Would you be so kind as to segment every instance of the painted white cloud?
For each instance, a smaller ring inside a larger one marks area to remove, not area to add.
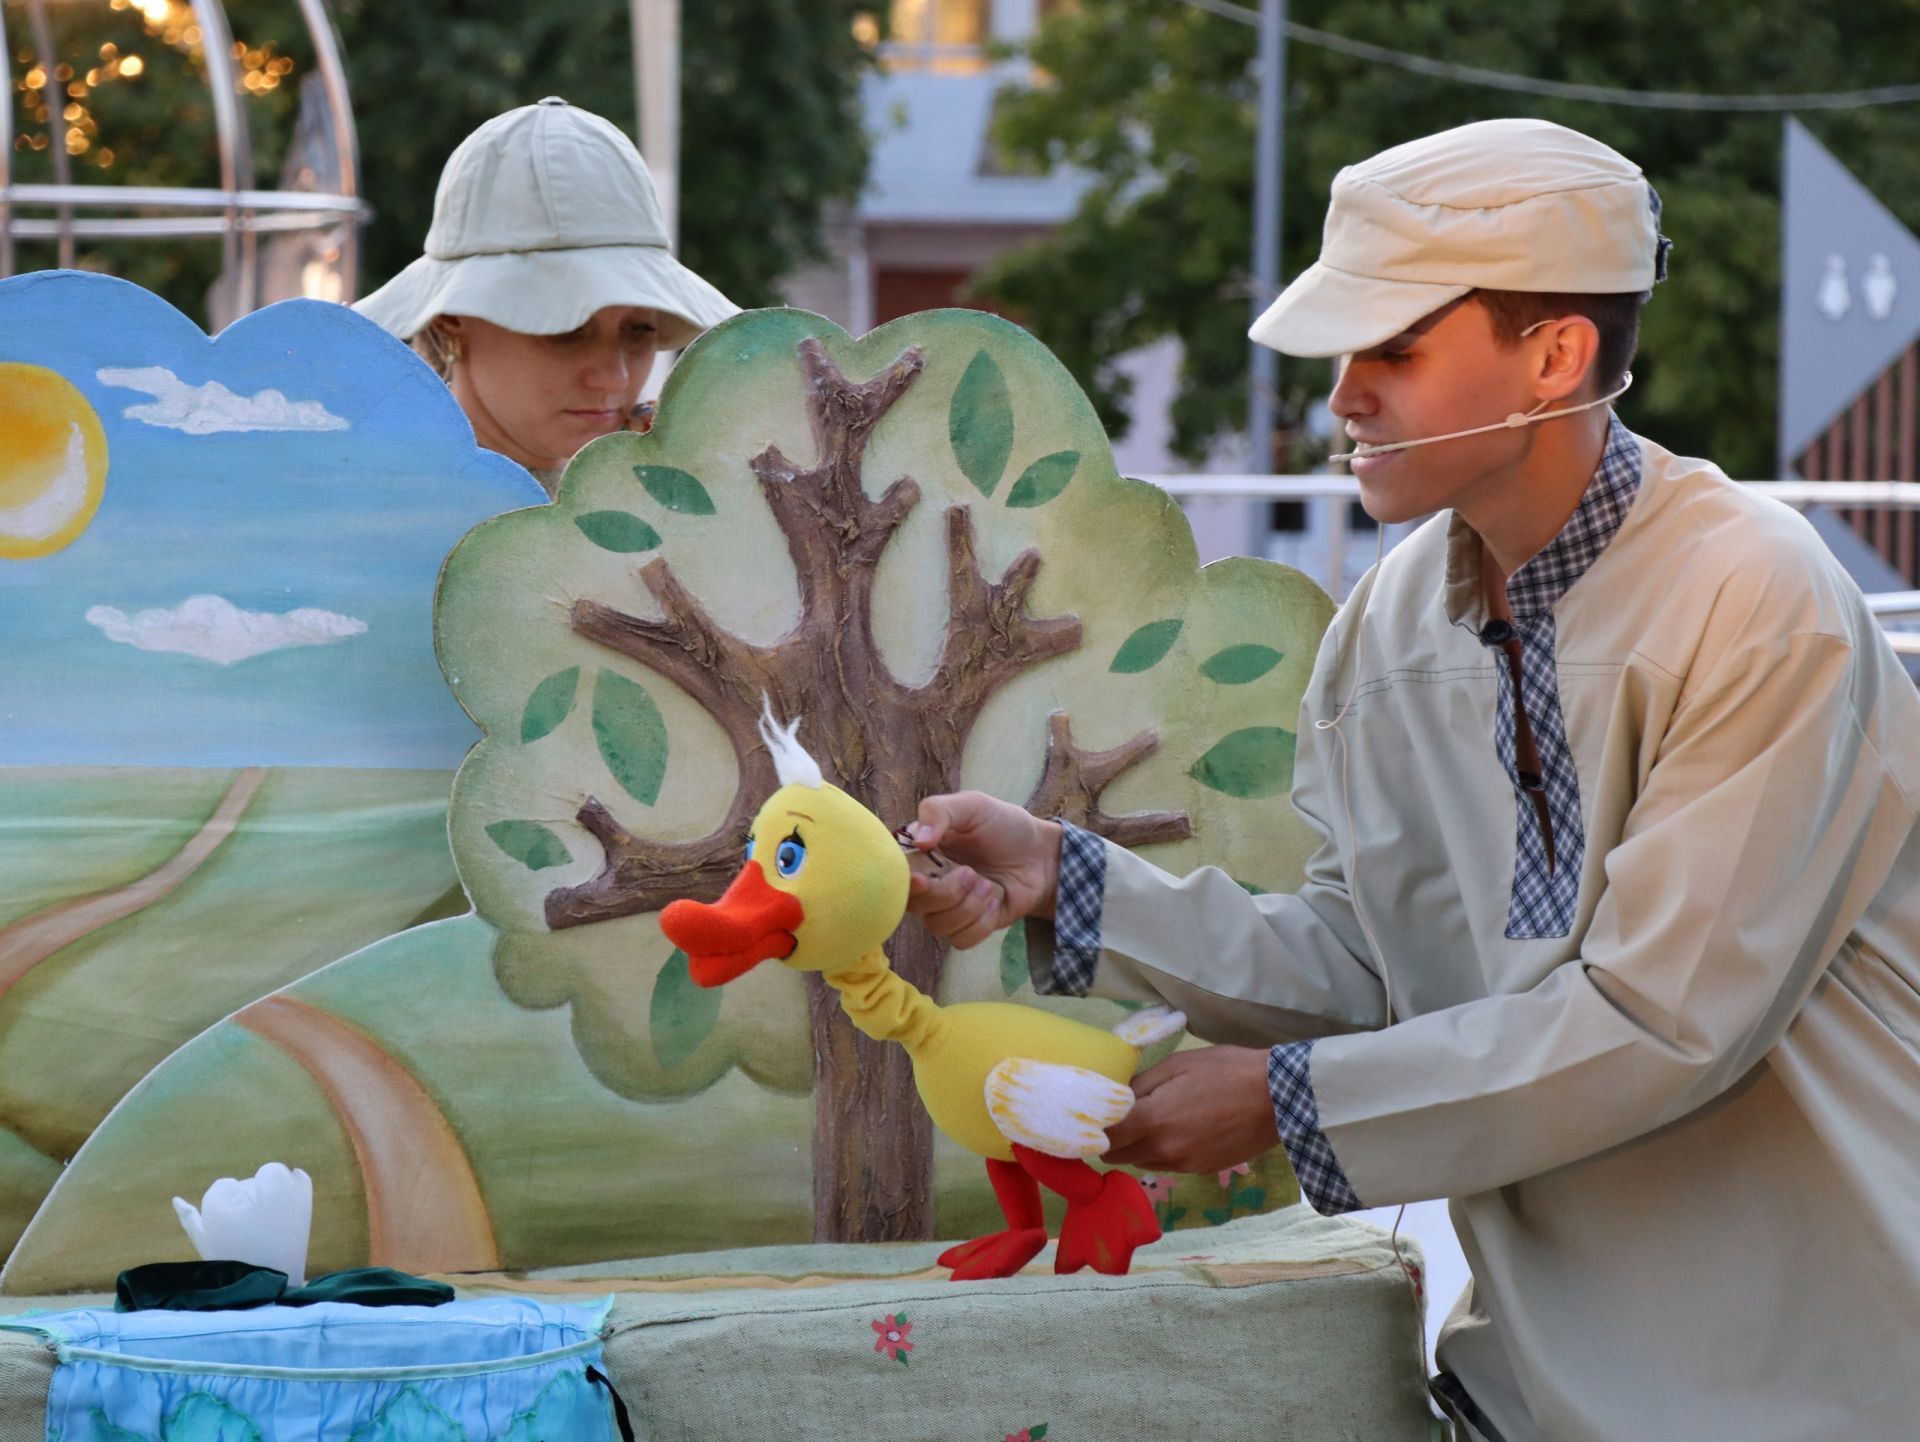
[[[146,392],[154,401],[129,406],[123,414],[128,418],[197,435],[246,431],[329,431],[349,428],[346,420],[329,412],[320,401],[291,401],[279,390],[267,389],[250,396],[240,396],[216,380],[196,386],[184,382],[163,366],[131,368],[101,368],[95,373],[102,384]]]
[[[174,608],[151,608],[130,615],[116,606],[91,606],[84,618],[112,640],[149,651],[176,652],[227,665],[273,651],[297,647],[332,644],[368,630],[365,621],[317,608],[302,608],[284,613],[247,611],[216,595],[192,595]]]

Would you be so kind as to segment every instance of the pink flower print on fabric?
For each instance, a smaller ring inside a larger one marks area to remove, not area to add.
[[[1177,1185],[1177,1178],[1163,1175],[1147,1175],[1140,1178],[1143,1187],[1153,1205],[1157,1206],[1171,1197]]]
[[[1004,1442],[1041,1442],[1048,1434],[1048,1424],[1034,1424],[1015,1433],[1006,1434]]]
[[[1231,1180],[1234,1175],[1245,1176],[1250,1175],[1250,1163],[1242,1162],[1218,1173],[1218,1183],[1224,1189],[1231,1189],[1232,1184]]]
[[[911,1351],[914,1345],[908,1338],[912,1330],[912,1324],[907,1321],[904,1314],[890,1314],[883,1319],[871,1322],[871,1326],[877,1337],[874,1350],[887,1356],[903,1365],[908,1365],[909,1359],[905,1354]]]

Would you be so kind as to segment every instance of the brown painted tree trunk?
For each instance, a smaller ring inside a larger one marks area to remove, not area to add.
[[[926,1240],[934,1235],[932,1172],[933,1126],[915,1087],[906,1048],[863,1036],[847,1022],[838,994],[816,975],[807,978],[814,1051],[814,1131],[812,1140],[814,1235],[816,1241]],[[904,926],[887,948],[895,971],[925,992],[936,992],[946,947],[918,925]]]
[[[917,482],[901,477],[873,500],[862,485],[863,458],[872,430],[920,374],[924,359],[914,347],[868,382],[849,381],[813,339],[798,348],[819,462],[804,470],[771,447],[751,463],[765,498],[780,524],[799,580],[800,615],[791,631],[771,646],[754,645],[723,631],[661,558],[644,565],[638,577],[662,609],[655,621],[588,599],[572,608],[575,631],[672,679],[712,713],[732,742],[741,778],[728,815],[708,838],[665,844],[635,836],[596,798],[588,797],[577,819],[606,849],[606,865],[592,881],[547,896],[546,919],[556,929],[656,910],[678,896],[712,899],[737,872],[746,825],[776,782],[755,725],[764,700],[781,717],[802,717],[801,740],[832,779],[892,826],[911,820],[922,797],[956,788],[966,740],[983,706],[998,688],[1028,668],[1079,647],[1082,627],[1076,617],[1035,619],[1025,609],[1042,557],[1029,548],[993,583],[979,570],[969,507],[954,504],[945,511],[949,619],[939,664],[924,686],[904,687],[882,661],[873,631],[872,589],[880,555],[921,496]],[[813,1188],[816,1241],[922,1240],[933,1235],[932,1131],[903,1048],[870,1040],[851,1028],[832,989],[813,976],[808,991],[814,1050]],[[1130,846],[1191,834],[1184,812],[1111,817],[1098,806],[1104,786],[1155,749],[1153,732],[1110,751],[1086,754],[1073,745],[1065,712],[1050,719],[1045,768],[1030,804],[1039,814],[1064,815]],[[887,947],[896,972],[930,996],[938,994],[947,947],[910,920]]]

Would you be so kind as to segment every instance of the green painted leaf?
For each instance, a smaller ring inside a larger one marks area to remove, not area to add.
[[[1238,1193],[1237,1202],[1251,1212],[1257,1211],[1266,1203],[1266,1192],[1264,1188],[1259,1186],[1251,1186]]]
[[[1036,1442],[1040,1442],[1048,1433],[1048,1424],[1042,1423],[1028,1429],[1030,1437]]]
[[[1010,491],[1006,503],[1009,508],[1030,508],[1042,505],[1058,496],[1072,479],[1080,459],[1078,451],[1065,450],[1042,457],[1028,466]]]
[[[651,806],[657,799],[667,763],[667,737],[664,719],[645,688],[611,670],[601,669],[596,681],[592,723],[601,756],[618,784],[634,799]]]
[[[1222,1208],[1207,1208],[1202,1211],[1203,1218],[1211,1225],[1217,1226],[1222,1225],[1229,1219],[1229,1212]]]
[[[690,473],[669,466],[636,466],[635,474],[650,496],[668,510],[684,514],[702,516],[715,514],[715,507],[705,486]]]
[[[908,1321],[908,1315],[903,1312],[893,1313],[895,1324],[906,1324]]]
[[[644,520],[627,512],[615,510],[599,510],[576,517],[575,524],[595,545],[612,552],[629,553],[655,549],[663,543],[658,532]]]
[[[1236,884],[1249,894],[1255,896],[1269,894],[1268,889],[1251,882],[1236,879]]]
[[[569,851],[559,836],[543,824],[526,820],[501,820],[485,827],[486,835],[506,854],[534,871],[567,864],[571,859]]]
[[[523,743],[535,741],[551,733],[572,711],[576,697],[580,668],[576,666],[550,675],[535,688],[524,709],[521,727],[521,739]]]
[[[1149,623],[1136,630],[1121,645],[1110,664],[1110,673],[1131,674],[1146,671],[1163,659],[1181,632],[1184,622],[1177,617]]]
[[[1170,1206],[1167,1213],[1165,1226],[1169,1230],[1187,1215],[1187,1207]]]
[[[1226,647],[1208,659],[1201,667],[1202,673],[1209,679],[1223,685],[1246,684],[1267,673],[1283,658],[1283,653],[1255,642]]]
[[[949,438],[959,469],[985,495],[990,496],[1002,477],[1013,446],[1014,424],[1010,397],[1001,368],[988,351],[981,350],[969,364],[953,394],[949,415]]]
[[[688,955],[676,948],[657,977],[650,1000],[649,1035],[656,1060],[663,1069],[671,1070],[686,1061],[714,1030],[724,998],[720,989],[701,987],[691,979]]]
[[[1295,749],[1295,734],[1278,727],[1253,727],[1235,731],[1218,742],[1190,768],[1190,774],[1204,785],[1230,796],[1252,799],[1285,794],[1291,787]]]
[[[896,1351],[893,1355],[898,1363],[903,1366],[909,1365],[909,1359],[908,1354],[904,1351]]]
[[[1004,995],[1011,996],[1030,980],[1025,924],[1017,922],[1003,934],[1000,961],[1000,978]]]

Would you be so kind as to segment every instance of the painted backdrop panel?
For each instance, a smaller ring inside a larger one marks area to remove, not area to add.
[[[545,499],[522,469],[481,449],[443,384],[408,350],[344,307],[295,300],[249,316],[212,340],[156,296],[110,277],[50,271],[0,282],[0,1249],[9,1249],[61,1168],[125,1092],[176,1048],[240,1006],[418,919],[466,911],[444,835],[448,781],[477,733],[442,683],[432,646],[432,590],[446,550],[477,520]]]

